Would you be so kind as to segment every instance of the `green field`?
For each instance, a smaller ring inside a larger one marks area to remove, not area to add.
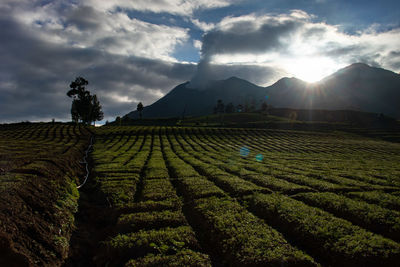
[[[157,265],[171,261],[184,265],[195,264],[187,260],[194,258],[197,265],[224,264],[237,266],[248,265],[326,265],[345,266],[382,264],[395,266],[400,259],[400,164],[400,145],[361,137],[354,134],[244,129],[156,127],[103,127],[97,131],[96,143],[93,155],[95,179],[114,209],[121,211],[115,226],[120,231],[103,242],[111,258],[103,257],[104,262],[113,265]]]
[[[68,255],[70,237],[74,229],[75,214],[78,209],[78,203],[79,193],[76,187],[80,177],[84,175],[80,161],[89,141],[91,133],[87,127],[62,124],[37,124],[26,123],[20,124],[0,125],[0,266],[58,266]]]
[[[102,237],[90,258],[99,266],[328,266],[397,266],[400,261],[400,158],[400,144],[362,136],[355,133],[298,131],[290,130],[264,129],[140,126],[107,126],[90,130],[95,133],[90,186],[96,190],[96,198],[103,199],[107,218]],[[70,128],[65,134],[55,126],[45,126],[40,133],[28,130],[13,137],[16,143],[19,138],[32,139],[32,150],[36,141],[40,143],[59,132],[59,138],[49,140],[64,140],[62,147],[53,153],[61,153],[69,146],[77,146],[82,138],[74,138],[73,132],[80,128]],[[7,188],[15,176],[11,168],[2,173],[1,188]],[[2,161],[17,162],[6,158],[2,150]],[[3,141],[2,146],[12,150]],[[19,180],[31,178],[20,176]],[[4,129],[2,135],[7,135]]]

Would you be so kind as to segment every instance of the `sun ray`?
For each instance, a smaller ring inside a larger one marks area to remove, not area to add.
[[[288,72],[297,78],[311,83],[317,82],[335,71],[340,67],[337,63],[330,59],[322,57],[301,57],[289,60],[284,63]]]

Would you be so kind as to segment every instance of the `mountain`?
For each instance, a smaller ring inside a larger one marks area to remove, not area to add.
[[[382,113],[393,117],[400,118],[400,75],[384,69],[372,67],[361,63],[355,63],[340,70],[316,83],[308,83],[296,78],[282,78],[273,85],[266,87],[260,87],[240,78],[232,77],[226,80],[212,81],[203,89],[190,88],[189,82],[179,85],[158,101],[143,110],[143,117],[173,117],[182,116],[183,112],[187,116],[196,116],[210,114],[218,99],[222,99],[225,104],[231,102],[235,104],[255,103],[258,105],[266,99],[268,104],[278,108],[309,109],[345,110],[354,110],[378,113]],[[127,115],[132,118],[138,118],[137,112],[133,111]]]
[[[218,99],[222,99],[225,104],[231,102],[236,105],[252,99],[262,99],[265,95],[265,88],[253,84],[245,80],[234,77],[232,77],[226,80],[212,81],[203,89],[190,88],[189,82],[184,83],[177,86],[163,97],[151,105],[144,108],[143,112],[143,117],[148,118],[175,117],[181,116],[184,114],[186,116],[195,116],[206,115],[212,113]],[[128,114],[129,117],[134,118],[138,118],[137,110]]]
[[[334,110],[345,109],[381,113],[398,118],[400,118],[400,75],[384,69],[371,67],[365,64],[356,63],[342,69],[318,82],[313,84],[309,84],[295,78],[283,78],[271,86],[266,88],[267,89],[271,105],[278,107],[306,109],[321,109]]]

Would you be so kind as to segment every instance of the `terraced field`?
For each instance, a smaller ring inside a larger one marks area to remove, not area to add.
[[[97,265],[120,266],[219,266],[223,265],[240,266],[398,266],[400,259],[400,158],[400,144],[362,137],[354,134],[246,129],[153,127],[139,127],[102,127],[96,131],[96,140],[92,154],[94,165],[92,180],[106,200],[110,218],[107,234],[93,258]]]

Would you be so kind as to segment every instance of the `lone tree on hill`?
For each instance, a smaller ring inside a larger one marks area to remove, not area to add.
[[[89,91],[84,88],[88,85],[88,81],[81,77],[77,77],[70,85],[71,89],[67,92],[67,96],[73,98],[71,109],[71,113],[72,121],[77,123],[80,121],[86,124],[90,124],[93,122],[98,121],[103,119],[104,115],[101,109],[101,106],[98,100],[96,95],[91,95]]]
[[[139,113],[140,120],[142,117],[142,111],[144,108],[144,106],[143,105],[140,101],[137,106],[137,110]]]

